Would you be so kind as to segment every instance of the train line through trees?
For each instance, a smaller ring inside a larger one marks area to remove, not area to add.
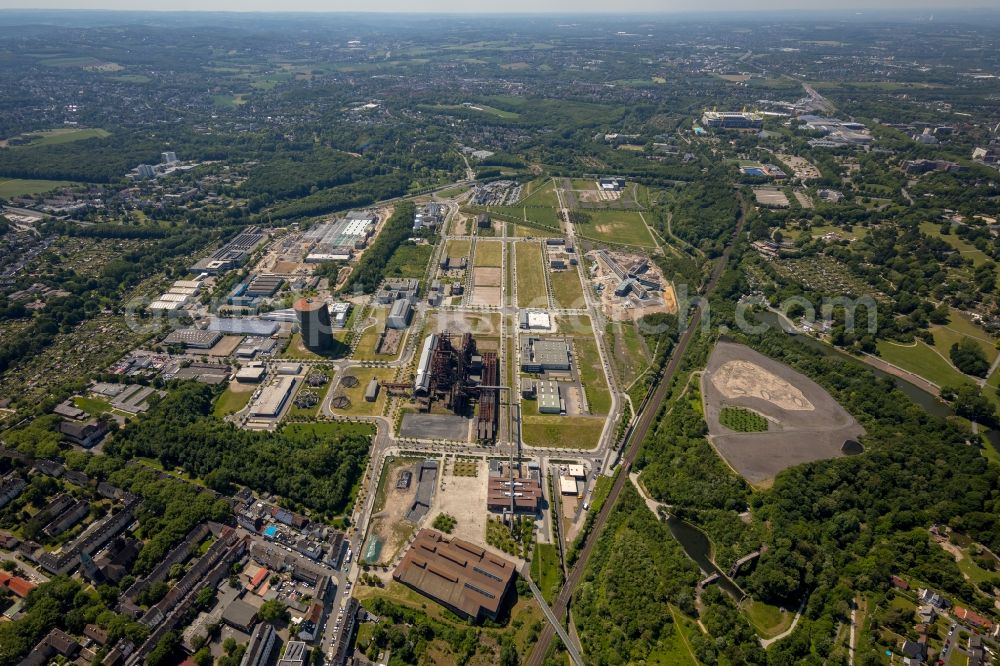
[[[635,424],[622,446],[624,451],[621,466],[606,500],[595,518],[591,530],[579,552],[579,556],[555,602],[552,607],[554,614],[561,620],[567,612],[575,589],[583,578],[589,558],[599,537],[625,486],[629,481],[629,473],[643,441],[655,422],[659,407],[666,398],[672,382],[689,345],[701,323],[707,298],[714,290],[728,264],[735,240],[742,231],[746,216],[741,207],[732,238],[713,269],[703,292],[704,298],[698,300],[687,327],[682,334],[662,373],[641,407]],[[551,624],[546,624],[527,661],[526,666],[541,666],[555,633]]]

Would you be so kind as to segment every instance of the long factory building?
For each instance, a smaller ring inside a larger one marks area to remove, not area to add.
[[[276,382],[272,385],[265,387],[253,407],[251,413],[252,417],[276,418],[281,412],[289,398],[297,382],[297,377],[285,375],[277,378]]]
[[[414,382],[414,392],[420,394],[426,394],[429,389],[431,376],[430,367],[434,349],[437,341],[437,334],[431,334],[426,337],[422,349],[419,359]]]

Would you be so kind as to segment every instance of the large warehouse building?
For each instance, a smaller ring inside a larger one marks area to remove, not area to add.
[[[490,553],[481,547],[458,538],[449,541],[438,531],[423,528],[417,534],[412,544],[393,574],[394,579],[443,605],[461,617],[477,620],[485,617],[495,620],[514,578],[515,570],[513,563]]]
[[[522,372],[539,373],[550,371],[566,371],[570,369],[570,354],[569,345],[565,340],[533,337],[528,337],[522,346],[520,354],[520,363]]]
[[[393,329],[404,329],[409,326],[412,315],[412,307],[409,301],[405,299],[395,300],[392,306],[386,322],[387,327]]]
[[[374,213],[353,211],[342,218],[329,221],[320,224],[305,235],[306,240],[314,243],[306,258],[306,263],[316,263],[326,261],[349,260],[353,255],[353,251],[363,249],[367,244],[375,228],[377,217]]]
[[[163,339],[163,345],[182,345],[188,348],[203,349],[211,349],[222,337],[222,333],[217,331],[197,329],[195,328],[188,328],[184,329],[176,329]]]
[[[297,378],[293,376],[280,376],[275,383],[264,388],[251,411],[251,416],[269,418],[275,418],[280,414],[293,390],[296,384]]]

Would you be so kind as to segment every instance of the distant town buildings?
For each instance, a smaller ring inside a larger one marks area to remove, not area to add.
[[[197,273],[218,274],[232,269],[244,264],[249,257],[267,238],[267,234],[258,226],[250,226],[222,247],[207,257],[200,260],[189,268],[190,272]]]
[[[598,179],[598,184],[601,190],[607,191],[620,192],[625,188],[626,184],[625,178],[617,176],[605,176]]]
[[[841,147],[853,145],[862,146],[873,143],[873,137],[863,124],[850,121],[844,121],[834,118],[812,115],[801,115],[797,119],[803,123],[802,129],[821,133],[825,136],[820,139],[810,139],[809,144],[814,147]]]
[[[903,162],[901,167],[904,172],[909,175],[917,175],[934,171],[942,171],[946,172],[964,170],[959,164],[945,160],[937,160],[920,159],[916,160],[907,160]]]
[[[759,129],[763,127],[763,114],[755,112],[749,112],[741,111],[739,112],[713,111],[706,110],[703,114],[701,121],[702,125],[706,128],[727,130],[732,129]]]
[[[972,159],[987,165],[995,165],[1000,164],[1000,143],[992,143],[985,147],[978,147],[973,150]]]

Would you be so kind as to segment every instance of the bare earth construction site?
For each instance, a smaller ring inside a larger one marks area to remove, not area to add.
[[[734,470],[755,486],[770,485],[776,475],[783,470],[800,464],[847,455],[858,450],[857,440],[865,434],[863,427],[820,386],[794,370],[743,345],[721,342],[715,347],[702,378],[701,387],[711,440],[717,451]],[[767,432],[737,432],[722,425],[720,415],[723,409],[732,407],[750,410],[767,419]]]

